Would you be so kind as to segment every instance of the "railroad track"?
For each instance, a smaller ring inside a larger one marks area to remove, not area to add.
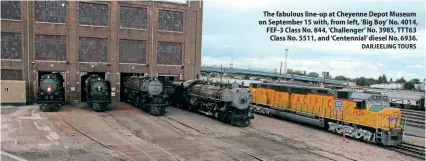
[[[416,145],[408,143],[403,143],[399,146],[395,147],[390,147],[389,149],[397,152],[403,154],[417,158],[425,160],[425,147],[423,146]]]
[[[240,151],[245,154],[248,155],[254,159],[260,161],[265,161],[259,156],[255,156],[257,155],[248,152],[235,146],[228,143],[224,141],[218,140],[220,139],[213,138],[216,142],[224,144],[239,150]],[[264,138],[265,134],[274,136],[282,138],[282,136],[281,135],[272,133],[254,128],[250,127],[251,130],[245,129],[244,131],[262,136],[263,136]],[[205,133],[204,132],[190,126],[182,122],[165,115],[163,117],[173,121],[182,125],[186,127],[194,130],[204,135],[209,135]],[[323,150],[324,149],[317,148],[317,150],[321,150],[321,151],[335,155],[342,157],[346,159],[355,161],[356,160],[349,157],[343,156],[342,156],[338,154],[331,152]],[[323,155],[319,153],[313,153],[312,151],[312,154],[329,159],[329,160],[338,161],[325,155]],[[237,160],[239,160],[235,158],[227,152],[220,150],[218,150],[225,154]],[[173,125],[168,123],[167,121],[160,117],[156,118],[174,127]],[[207,116],[202,115],[202,116],[207,117]],[[214,121],[218,121],[220,120],[216,120]],[[262,135],[259,134],[264,134]]]
[[[105,116],[105,114],[109,116],[113,119],[120,125],[129,131],[134,135],[139,138],[145,141],[155,147],[164,152],[170,156],[178,161],[180,161],[182,160],[178,158],[172,154],[162,148],[158,145],[154,143],[150,140],[149,139],[144,137],[137,133],[132,129],[131,129],[122,122],[119,120],[114,117],[116,116],[113,116],[109,111],[102,114],[99,114],[102,118],[104,114]]]
[[[182,160],[178,158],[162,148],[158,145],[154,143],[150,140],[140,135],[133,130],[131,129],[122,122],[119,120],[115,118],[115,116],[108,112],[106,112],[106,114],[113,118],[119,124],[123,127],[130,131],[136,136],[146,141],[165,152],[176,159],[176,160],[180,161]],[[162,116],[163,118],[159,117],[155,117],[155,119],[156,119],[163,122],[180,131],[183,133],[185,133],[186,132],[182,131],[177,127],[171,124],[166,120],[164,118],[166,118],[170,120],[180,124],[186,127],[196,131],[204,135],[206,135],[205,133],[194,128],[181,122],[171,118],[167,116]],[[235,160],[239,160],[227,152],[224,151],[220,149],[217,149],[218,151],[227,156],[234,159]],[[263,161],[264,160],[260,158],[253,155],[242,150],[239,150],[246,154],[259,161]],[[223,144],[229,145],[231,145],[227,143],[216,139],[214,139],[218,142],[225,143]],[[194,139],[199,139],[195,137],[190,135],[191,134],[186,134],[189,136],[193,138]]]
[[[402,116],[406,118],[406,125],[408,126],[421,128],[425,128],[425,112],[423,111],[412,110],[404,109],[400,109],[401,111]]]
[[[63,116],[62,119],[64,122],[66,124],[77,132],[84,136],[100,145],[117,153],[125,158],[128,158],[125,160],[132,160],[136,161],[137,160],[125,154],[118,151],[103,143],[89,135],[84,132],[80,130],[65,119],[64,118]],[[101,158],[109,161],[111,159],[106,158],[102,156],[100,156]],[[93,152],[95,151],[90,150]]]
[[[260,161],[264,161],[264,160],[252,154],[238,148],[232,145],[218,139],[214,138],[213,139],[218,142],[235,148],[236,149],[238,149],[243,153],[247,155],[248,155],[256,160]],[[207,134],[203,132],[188,125],[180,121],[174,119],[166,115],[164,117],[171,120],[176,122],[186,127],[196,131],[204,135],[206,135]],[[239,160],[238,159],[234,157],[230,154],[229,153],[219,149],[220,152],[228,156],[237,160]],[[156,118],[158,119],[174,127],[174,126],[168,123],[167,121],[160,118]],[[177,128],[176,126],[175,128]]]
[[[416,114],[423,116],[425,116],[425,111],[416,110],[408,109],[400,108],[400,111],[405,113]]]

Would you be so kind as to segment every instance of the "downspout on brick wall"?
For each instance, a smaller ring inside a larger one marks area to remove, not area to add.
[[[150,70],[149,75],[150,76],[152,77],[153,75],[152,71],[153,65],[152,61],[154,61],[153,56],[154,58],[154,40],[153,42],[154,38],[154,23],[155,7],[155,0],[152,1],[153,7],[152,5],[152,10],[151,14],[153,14],[149,17],[152,19],[151,26],[151,59],[153,60],[148,60],[152,62],[149,65]]]
[[[27,1],[26,4],[26,13],[27,19],[26,17],[27,29],[27,78],[28,82],[26,83],[28,86],[27,90],[28,89],[32,88],[31,87],[30,83],[33,83],[31,82],[30,71],[30,50],[29,46],[30,48],[29,41],[30,43],[30,38],[29,33],[30,35],[29,28],[30,30],[29,25],[30,21],[29,18],[30,18],[28,9],[29,7],[29,1]],[[30,101],[30,93],[29,91],[31,90],[28,90],[27,95],[27,101]]]

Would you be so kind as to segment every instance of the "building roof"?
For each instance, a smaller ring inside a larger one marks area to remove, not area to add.
[[[187,4],[187,1],[185,0],[153,0],[151,1],[159,2],[174,3],[183,4]]]

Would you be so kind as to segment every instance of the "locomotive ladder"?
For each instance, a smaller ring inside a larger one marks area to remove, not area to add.
[[[372,136],[374,136],[374,140],[372,141],[377,141],[379,138],[381,142],[382,135],[381,137],[381,129],[380,132],[378,126],[380,121],[383,128],[383,121],[381,115],[376,123],[376,129],[375,127],[376,131],[375,134]]]
[[[320,121],[320,123],[323,127],[325,123],[324,121],[325,111],[325,110],[322,109],[324,108],[319,107],[319,111],[318,114]]]

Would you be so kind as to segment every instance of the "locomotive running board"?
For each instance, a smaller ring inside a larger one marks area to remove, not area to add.
[[[308,124],[316,126],[323,127],[324,124],[322,123],[321,119],[316,119],[315,116],[311,115],[303,115],[295,113],[292,113],[281,110],[277,110],[276,108],[272,108],[255,105],[251,105],[254,110],[253,111],[258,113],[260,112],[257,112],[257,108],[261,108],[265,110],[268,110],[272,115],[273,116],[277,116],[288,119],[294,121]]]
[[[316,119],[318,118],[318,116],[308,113],[301,111],[294,111],[286,109],[279,108],[271,106],[267,106],[252,104],[249,105],[252,106],[257,106],[269,109],[272,109],[276,111],[289,113],[302,116]]]

